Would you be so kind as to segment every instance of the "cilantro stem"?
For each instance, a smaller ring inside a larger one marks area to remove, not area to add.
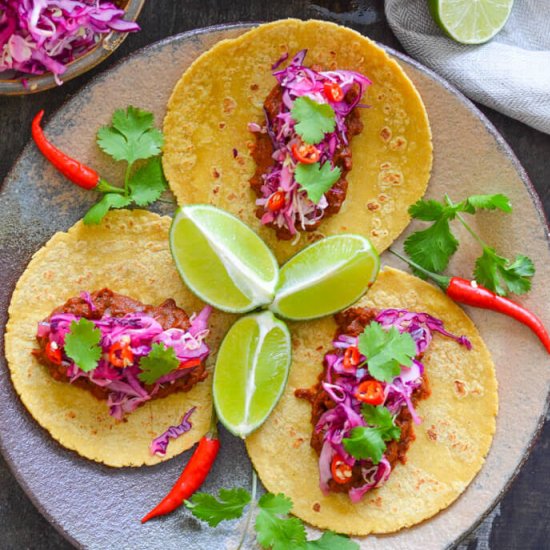
[[[245,522],[243,533],[240,540],[239,544],[236,550],[241,550],[246,538],[249,529],[250,521],[254,511],[256,503],[257,483],[257,475],[253,467],[252,469],[252,480],[251,503],[247,515]]]
[[[474,238],[480,245],[484,250],[487,248],[487,245],[471,227],[466,221],[462,215],[458,212],[455,212],[456,217],[466,229]],[[452,207],[456,207],[457,206],[450,198],[448,194],[445,194],[445,199],[448,205]]]
[[[128,165],[125,172],[124,185],[124,192],[127,196],[129,192],[129,190],[128,186],[131,172],[131,169],[133,165],[133,163],[128,163]]]

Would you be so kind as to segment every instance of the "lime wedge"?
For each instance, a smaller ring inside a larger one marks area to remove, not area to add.
[[[289,260],[282,266],[275,298],[270,308],[275,313],[292,320],[306,320],[331,314],[350,305],[360,298],[374,281],[378,273],[380,264],[378,254],[368,239],[358,235],[342,234],[323,239],[304,249]]]
[[[478,44],[486,42],[495,36],[504,26],[510,14],[513,4],[513,0],[429,0],[429,6],[431,14],[436,22],[446,34],[458,42],[465,44]]]
[[[263,241],[248,226],[227,212],[208,205],[192,205],[183,207],[177,211],[170,228],[170,249],[180,275],[188,287],[204,301],[221,310],[235,313],[250,311],[259,306],[268,304],[272,301],[278,278],[278,265],[276,259]]]
[[[242,317],[234,324],[224,338],[217,356],[213,382],[213,394],[216,411],[220,420],[231,433],[244,438],[261,425],[267,418],[279,399],[286,384],[291,358],[291,346],[290,333],[284,322],[275,318],[271,312],[266,311]]]

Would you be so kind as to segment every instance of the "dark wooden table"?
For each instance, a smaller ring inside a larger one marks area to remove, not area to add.
[[[287,17],[326,19],[347,25],[382,43],[403,51],[386,22],[383,9],[383,1],[351,0],[281,0],[277,2],[254,0],[149,0],[140,16],[141,32],[130,36],[114,55],[93,71],[57,89],[26,97],[0,98],[0,182],[4,178],[29,138],[29,130],[32,117],[40,108],[46,107],[50,113],[56,109],[98,73],[106,69],[132,51],[165,37],[188,30],[216,24],[243,21],[264,21]],[[547,472],[550,462],[550,423],[547,422],[531,455],[504,499],[472,535],[459,546],[461,550],[477,550],[537,549],[550,548],[550,477]],[[0,459],[0,550],[16,549],[49,550],[72,548],[42,517],[11,475],[4,461]],[[527,171],[543,202],[547,218],[550,213],[550,137],[489,109],[480,107],[507,140]],[[88,520],[93,522],[93,509]],[[529,388],[518,388],[528,393]]]

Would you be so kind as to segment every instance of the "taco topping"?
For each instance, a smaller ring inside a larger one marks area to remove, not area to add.
[[[138,301],[105,288],[92,293],[82,292],[80,296],[71,298],[38,325],[37,336],[39,347],[32,352],[56,380],[68,382],[88,390],[97,398],[107,400],[110,414],[118,420],[149,400],[166,396],[177,391],[188,391],[207,377],[204,362],[210,351],[204,340],[208,334],[208,320],[211,308],[206,306],[198,315],[190,317],[170,299],[158,306],[145,305]]]
[[[351,308],[335,316],[338,327],[332,350],[325,355],[323,371],[316,386],[309,390],[297,389],[294,395],[311,401],[313,432],[310,443],[319,456],[320,487],[324,494],[331,492],[347,492],[352,502],[358,502],[366,492],[384,484],[398,461],[405,463],[407,450],[414,439],[413,423],[420,424],[421,420],[415,409],[416,404],[430,395],[430,385],[421,360],[436,331],[470,349],[472,344],[464,337],[457,337],[446,331],[442,321],[427,314],[398,309],[376,310],[368,308]]]
[[[251,151],[257,167],[250,183],[258,198],[256,214],[263,224],[273,227],[279,239],[291,239],[299,230],[312,231],[318,227],[322,219],[338,212],[346,196],[347,188],[346,176],[352,167],[350,140],[364,129],[358,111],[360,100],[370,83],[369,79],[357,72],[345,70],[322,71],[317,67],[304,67],[303,62],[308,50],[301,50],[283,70],[277,69],[287,56],[280,59],[273,67],[273,75],[278,83],[269,94],[264,104],[265,122],[264,127],[252,122],[248,128],[256,134],[256,142]]]

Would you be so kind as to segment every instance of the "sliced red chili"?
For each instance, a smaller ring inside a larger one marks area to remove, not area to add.
[[[368,380],[361,383],[357,388],[354,395],[359,401],[372,405],[381,405],[384,401],[384,390],[382,384],[376,380]]]
[[[330,101],[335,102],[341,102],[344,98],[344,93],[341,87],[336,83],[332,82],[328,82],[324,84],[324,91],[325,95]]]
[[[285,202],[285,195],[283,191],[277,191],[270,196],[266,204],[267,209],[271,211],[275,211],[279,210],[284,206]]]
[[[359,349],[355,346],[350,346],[345,350],[344,354],[343,363],[344,369],[350,369],[353,367],[358,365],[360,361],[360,354]]]
[[[331,465],[331,469],[332,477],[335,482],[339,484],[344,484],[350,481],[352,476],[352,468],[347,464],[344,461],[338,454],[333,459]]]
[[[45,354],[48,360],[52,363],[56,365],[60,365],[62,361],[62,354],[61,350],[55,342],[51,342],[47,341],[45,348]]]
[[[292,153],[295,159],[299,162],[306,164],[314,164],[320,160],[320,150],[316,147],[314,145],[302,143],[301,144],[295,143],[292,146]]]
[[[112,345],[109,350],[109,360],[112,365],[118,367],[126,367],[132,365],[134,361],[134,356],[129,343],[121,340],[120,340]]]
[[[178,369],[186,369],[195,367],[200,365],[201,364],[201,360],[197,358],[193,359],[192,359],[185,361],[180,362]]]

